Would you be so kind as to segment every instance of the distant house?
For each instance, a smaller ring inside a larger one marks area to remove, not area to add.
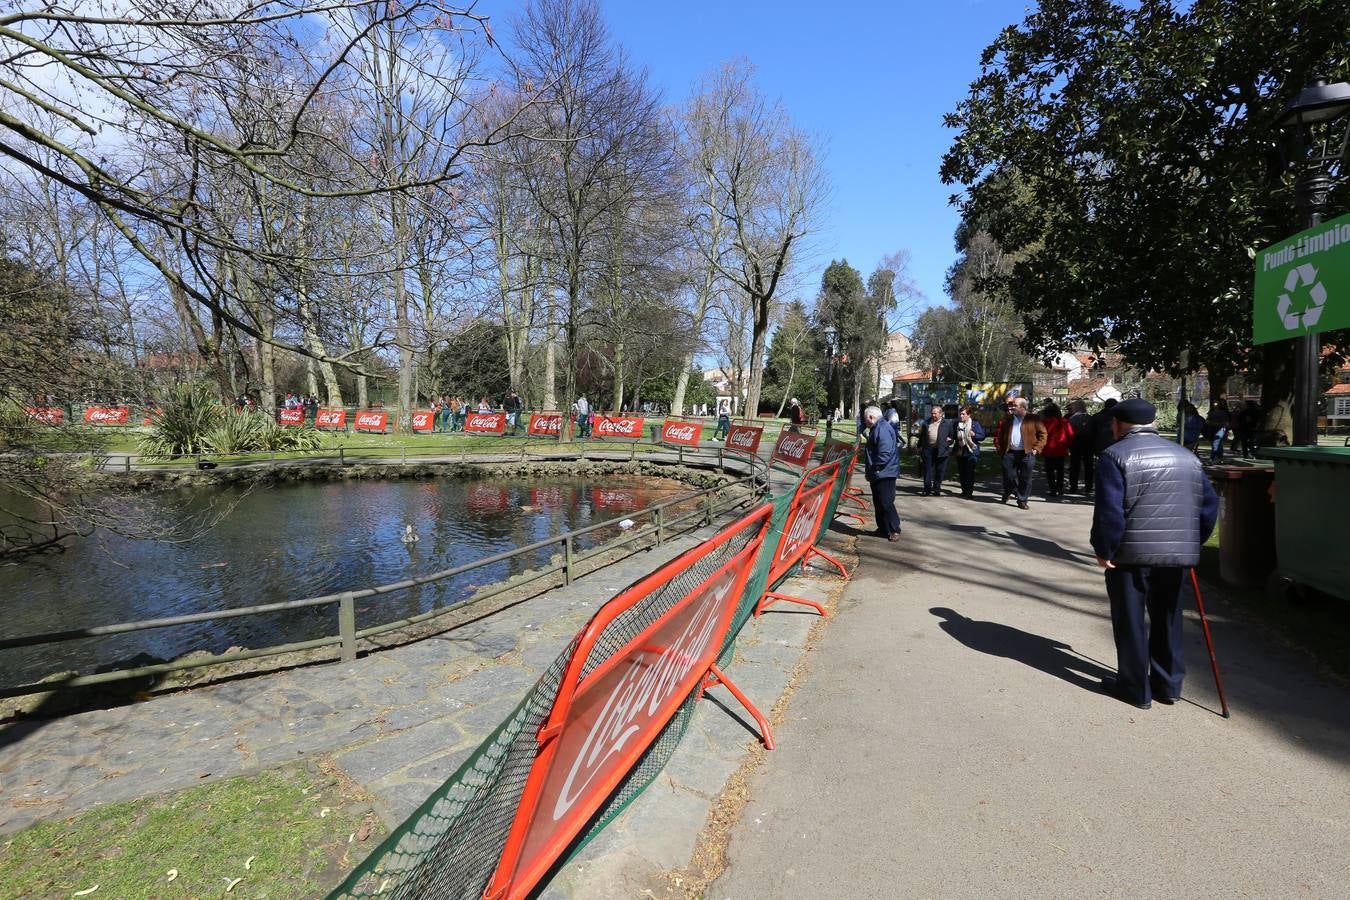
[[[1327,424],[1333,426],[1350,425],[1350,367],[1346,367],[1339,370],[1335,375],[1335,383],[1324,393]]]
[[[906,373],[912,374],[917,362],[914,357],[914,350],[912,342],[907,335],[899,331],[888,333],[887,344],[880,364],[880,376],[876,389],[876,396],[883,396],[892,389],[896,380]]]

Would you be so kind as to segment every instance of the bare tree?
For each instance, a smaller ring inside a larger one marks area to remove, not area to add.
[[[713,152],[702,162],[704,173],[716,186],[718,207],[728,229],[729,253],[714,250],[717,270],[749,299],[753,319],[745,406],[751,415],[758,409],[768,328],[773,318],[774,303],[805,238],[812,231],[826,195],[825,180],[812,142],[806,134],[793,126],[781,104],[768,102],[752,82],[753,70],[747,63],[726,64],[704,89],[706,108],[717,111],[711,122],[716,129],[710,137]]]
[[[658,97],[611,40],[594,0],[533,0],[514,24],[521,51],[520,90],[539,94],[529,119],[531,139],[542,144],[548,151],[537,155],[538,164],[523,167],[524,182],[549,236],[541,252],[562,294],[558,320],[563,339],[563,390],[560,404],[567,409],[577,396],[577,370],[590,289],[601,275],[605,249],[614,243],[606,235],[630,213],[637,214],[644,206],[640,201],[668,190],[674,163],[672,139],[662,119]]]

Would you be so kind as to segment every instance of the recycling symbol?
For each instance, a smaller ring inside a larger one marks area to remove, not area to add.
[[[1305,263],[1290,270],[1285,280],[1285,292],[1278,297],[1277,311],[1286,330],[1293,331],[1301,327],[1312,327],[1317,323],[1327,300],[1327,292],[1325,287],[1317,278],[1317,269],[1310,263]],[[1306,287],[1313,303],[1300,313],[1290,311],[1293,304],[1290,296],[1300,284]]]

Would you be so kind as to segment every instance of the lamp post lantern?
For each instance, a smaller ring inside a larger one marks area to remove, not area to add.
[[[826,439],[829,440],[832,434],[832,427],[835,416],[835,396],[834,385],[837,330],[834,325],[827,325],[824,330],[828,365],[827,372],[827,400]]]
[[[1283,108],[1276,124],[1288,140],[1291,162],[1298,167],[1295,185],[1295,204],[1303,219],[1303,228],[1313,228],[1321,223],[1330,192],[1338,179],[1342,177],[1350,134],[1350,84],[1342,82],[1328,84],[1326,77],[1318,76]],[[1297,338],[1293,419],[1293,446],[1316,446],[1316,406],[1319,383],[1320,341],[1317,334],[1305,334]]]

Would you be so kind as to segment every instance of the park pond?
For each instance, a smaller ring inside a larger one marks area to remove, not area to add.
[[[0,565],[0,597],[4,598],[3,638],[249,606],[376,586],[461,565],[595,523],[621,520],[648,505],[692,490],[672,479],[608,475],[602,477],[498,478],[310,482],[241,488],[181,490],[109,497],[109,505],[128,504],[138,520],[193,529],[210,522],[210,527],[188,540],[138,540],[103,529],[71,542],[65,552],[40,554]],[[167,660],[191,651],[223,652],[231,647],[262,647],[336,634],[337,606],[330,605],[0,651],[0,686],[30,682],[61,671],[89,672],[144,655]],[[368,627],[462,601],[481,587],[548,564],[560,548],[556,545],[433,583],[357,601],[357,627]],[[617,524],[577,538],[579,551],[618,535]],[[402,540],[409,524],[419,539],[411,544]]]

